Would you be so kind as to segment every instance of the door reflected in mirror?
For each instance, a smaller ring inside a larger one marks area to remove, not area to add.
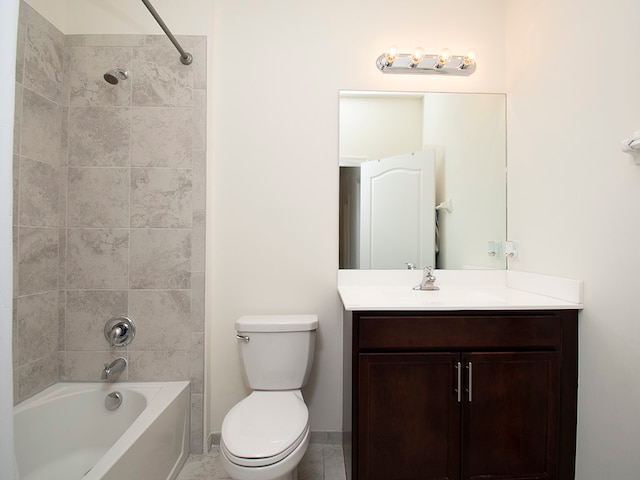
[[[340,251],[339,265],[341,269],[391,269],[422,268],[433,265],[440,269],[506,269],[506,259],[500,247],[506,239],[506,98],[503,94],[373,92],[341,91],[340,96]]]

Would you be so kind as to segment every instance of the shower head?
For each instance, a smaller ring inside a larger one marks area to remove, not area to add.
[[[120,80],[124,80],[128,78],[129,74],[126,70],[118,68],[110,70],[104,74],[104,78],[109,84],[116,85],[118,84]]]

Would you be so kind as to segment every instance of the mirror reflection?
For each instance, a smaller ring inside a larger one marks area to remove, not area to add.
[[[376,92],[341,91],[340,96],[340,251],[339,266],[343,269],[389,269],[422,268],[432,265],[439,269],[506,269],[503,247],[506,237],[506,99],[504,94]]]

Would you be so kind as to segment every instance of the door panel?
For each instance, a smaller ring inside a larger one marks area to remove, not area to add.
[[[412,263],[418,267],[435,266],[435,158],[433,150],[426,150],[408,154],[365,162],[361,166],[361,190],[360,269],[406,269],[406,263]]]
[[[462,479],[467,480],[493,479],[510,480],[557,479],[557,451],[560,359],[557,352],[525,352],[519,353],[480,353],[462,354],[466,372],[466,388],[462,411]]]
[[[358,469],[358,480],[457,480],[459,476],[459,442],[460,424],[459,405],[456,392],[457,380],[455,367],[459,359],[459,354],[442,353],[410,354],[361,354],[359,364],[358,430],[359,434]]]

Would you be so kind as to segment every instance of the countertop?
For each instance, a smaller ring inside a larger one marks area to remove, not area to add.
[[[482,270],[434,270],[438,291],[417,291],[412,288],[419,283],[422,277],[422,271],[418,270],[371,271],[357,270],[340,270],[338,274],[338,291],[345,309],[351,311],[429,311],[460,310],[534,310],[557,309],[583,309],[583,281],[516,271]]]

